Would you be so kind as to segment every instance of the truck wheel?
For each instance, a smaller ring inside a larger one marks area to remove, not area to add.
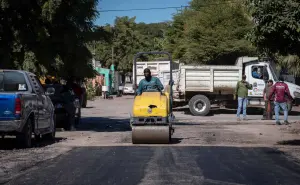
[[[75,124],[77,127],[80,123],[81,119],[81,108],[79,108],[77,115],[75,119]]]
[[[189,108],[191,113],[195,116],[205,116],[209,113],[210,109],[211,106],[210,101],[206,96],[202,95],[196,95],[190,99],[189,104]]]
[[[32,119],[28,119],[25,125],[24,126],[22,133],[21,133],[16,136],[18,143],[20,146],[20,147],[24,148],[28,148],[32,147]]]

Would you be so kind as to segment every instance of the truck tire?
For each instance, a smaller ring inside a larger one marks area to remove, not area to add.
[[[202,95],[196,95],[192,97],[189,102],[189,108],[191,113],[195,116],[206,116],[210,111],[211,106],[210,101],[206,96]]]
[[[21,148],[31,148],[32,146],[32,128],[33,122],[31,118],[29,118],[24,126],[22,133],[19,133],[16,137],[17,141]]]
[[[75,126],[78,126],[80,124],[81,120],[81,108],[79,108],[77,115],[75,119]]]

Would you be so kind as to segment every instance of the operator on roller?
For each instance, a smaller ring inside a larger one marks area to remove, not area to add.
[[[145,70],[144,68],[144,74],[145,78],[142,80],[140,82],[138,86],[137,93],[137,95],[141,95],[144,92],[150,90],[155,90],[159,92],[163,90],[164,88],[162,84],[158,78],[157,77],[153,77],[152,78],[150,69],[146,68]]]

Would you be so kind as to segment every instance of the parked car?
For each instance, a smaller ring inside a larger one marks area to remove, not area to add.
[[[26,71],[16,70],[0,70],[0,135],[4,136],[7,135],[14,135],[21,146],[27,148],[32,146],[32,135],[34,135],[36,139],[43,137],[51,140],[55,139],[56,126],[54,108],[50,98],[46,95],[42,86],[39,80],[35,74]]]
[[[129,94],[135,94],[135,92],[132,85],[133,84],[127,83],[124,85],[123,92],[124,95]]]
[[[70,95],[73,102],[71,105],[75,107],[67,107],[67,103],[69,102],[64,99],[66,98],[62,96],[63,89],[67,87],[65,85],[57,84],[52,84],[50,85],[45,85],[45,89],[47,89],[47,92],[55,108],[56,120],[56,127],[60,128],[64,128],[66,130],[71,130],[72,126],[70,121],[68,120],[73,119],[69,113],[68,112],[68,108],[74,108],[76,109],[75,114],[75,125],[79,125],[81,118],[81,108],[80,104],[79,97],[76,97],[76,96],[72,89],[68,89],[69,92],[70,90]]]

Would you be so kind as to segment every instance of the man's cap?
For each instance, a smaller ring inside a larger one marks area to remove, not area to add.
[[[149,68],[145,68],[144,71],[144,73],[151,73],[150,69]]]

